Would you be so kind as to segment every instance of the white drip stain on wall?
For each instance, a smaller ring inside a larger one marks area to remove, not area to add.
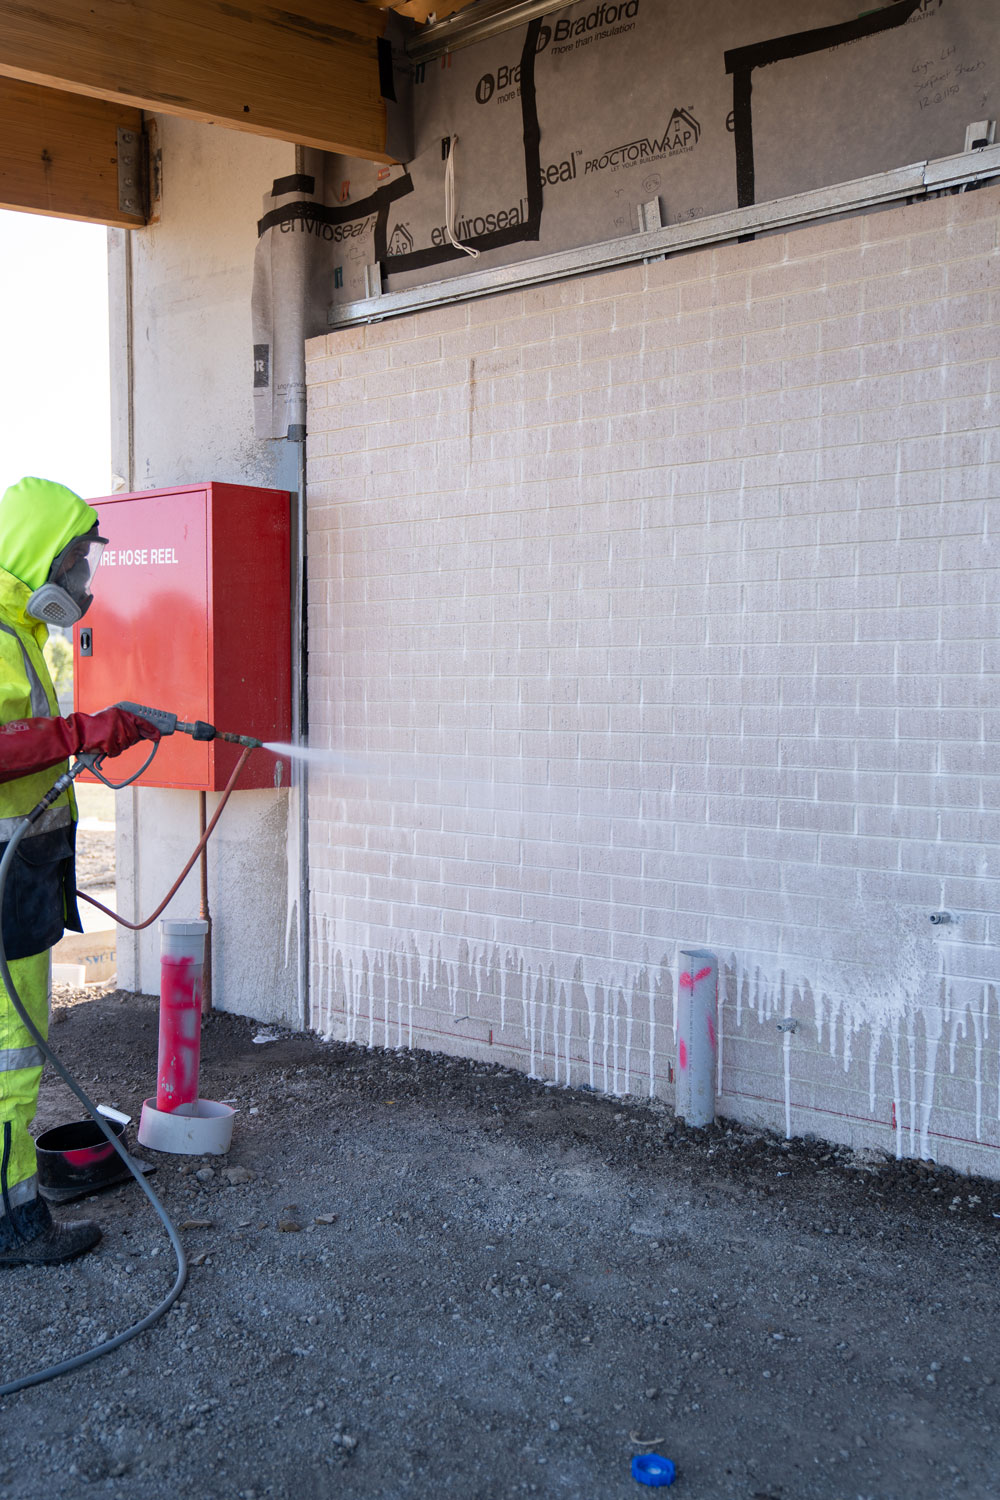
[[[585,961],[575,960],[570,978],[560,978],[551,955],[526,957],[497,945],[477,945],[458,939],[449,958],[440,939],[420,947],[414,937],[380,950],[361,945],[348,947],[337,941],[334,922],[325,915],[316,925],[317,981],[314,985],[313,1023],[322,1033],[370,1047],[410,1048],[417,1034],[419,1045],[434,1046],[434,1035],[465,1039],[472,1046],[493,1045],[525,1052],[529,1076],[620,1095],[636,1092],[656,1093],[656,1020],[664,1022],[673,1005],[671,971],[665,955],[658,965],[635,966],[614,984],[603,977],[587,978]],[[636,1045],[636,1023],[644,1025],[646,1046],[641,1054]]]
[[[960,976],[962,943],[936,938],[923,911],[901,909],[888,902],[869,902],[855,910],[853,958],[815,961],[730,951],[727,961],[727,1000],[735,1009],[735,1029],[739,1031],[746,1015],[755,1017],[760,1027],[771,1027],[783,1014],[813,1021],[816,1051],[824,1046],[846,1075],[853,1069],[860,1041],[867,1044],[868,1092],[872,1121],[892,1123],[896,1156],[932,1157],[931,1140],[935,1101],[938,1088],[940,1042],[949,1027],[949,1073],[962,1077],[959,1043],[970,1049],[975,1101],[975,1141],[983,1141],[983,1044],[989,1036],[989,1007],[996,1003],[996,988]],[[810,1045],[807,1033],[783,1035],[785,1131],[790,1131],[795,1053]],[[884,1067],[887,1042],[890,1096],[880,1089],[879,1068]],[[965,945],[976,936],[972,919],[963,934]],[[998,1077],[997,1116],[1000,1120],[1000,1081]]]
[[[491,1047],[522,1054],[530,1076],[618,1095],[635,1092],[663,1095],[676,1032],[673,964],[667,954],[611,978],[600,960],[575,959],[564,977],[552,953],[522,954],[498,944],[474,944],[462,939],[393,939],[380,948],[373,931],[352,923],[354,943],[344,943],[334,919],[325,914],[317,923],[313,1020],[319,1031],[364,1045],[402,1049],[461,1040],[469,1052],[487,1056]],[[950,964],[960,968],[962,945],[925,931],[926,913],[870,902],[855,913],[853,957],[822,960],[735,950],[720,956],[720,1036],[745,1037],[755,1023],[781,1051],[785,1134],[802,1125],[812,1105],[796,1101],[796,1058],[828,1059],[844,1073],[866,1067],[871,1122],[891,1132],[897,1156],[933,1157],[932,1135],[942,1042],[947,1034],[949,1071],[960,1078],[970,1071],[975,1095],[975,1140],[984,1140],[984,1060],[991,1006],[1000,1010],[996,985],[977,985],[950,972]],[[799,1019],[799,1031],[779,1037],[774,1023],[783,1015]],[[734,1098],[743,1091],[729,1073],[721,1079]],[[658,1035],[669,1055],[657,1054]],[[1000,1075],[995,1110],[1000,1120]]]

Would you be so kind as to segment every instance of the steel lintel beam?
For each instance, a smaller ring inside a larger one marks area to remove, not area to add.
[[[949,157],[917,163],[856,180],[608,241],[471,273],[409,289],[329,306],[328,327],[343,327],[473,298],[605,269],[750,236],[949,189],[963,189],[1000,176],[1000,144]]]

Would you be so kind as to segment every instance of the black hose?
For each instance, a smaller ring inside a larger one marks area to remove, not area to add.
[[[180,1295],[187,1279],[187,1261],[176,1230],[159,1199],[118,1138],[80,1085],[51,1049],[29,1016],[18,994],[11,975],[0,929],[0,977],[17,1014],[45,1057],[80,1101],[119,1155],[149,1200],[167,1232],[177,1261],[177,1276],[169,1292],[148,1315],[125,1331],[82,1353],[0,1386],[0,1399],[77,1369],[110,1352],[149,1328],[167,1311]],[[0,862],[0,909],[11,863],[20,842],[32,825],[37,808],[16,829]],[[75,767],[69,778],[77,772]]]

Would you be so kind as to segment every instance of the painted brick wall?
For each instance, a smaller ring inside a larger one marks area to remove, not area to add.
[[[993,187],[337,333],[308,345],[312,740],[348,758],[312,776],[313,1021],[338,1037],[486,1056],[562,1082],[672,1097],[673,996],[685,945],[710,947],[720,958],[720,1112],[1000,1174],[1000,1017],[996,973],[1000,769],[994,687],[999,613],[995,543],[1000,487],[1000,190]],[[775,1023],[787,1015],[799,1023],[786,1042]],[[933,927],[928,914],[943,908],[957,920]]]

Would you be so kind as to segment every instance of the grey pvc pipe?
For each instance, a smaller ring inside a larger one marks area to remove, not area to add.
[[[715,1089],[717,1045],[718,965],[716,956],[708,950],[694,949],[680,952],[677,988],[677,1044],[675,1114],[691,1126],[703,1127],[713,1123],[715,1116]]]

